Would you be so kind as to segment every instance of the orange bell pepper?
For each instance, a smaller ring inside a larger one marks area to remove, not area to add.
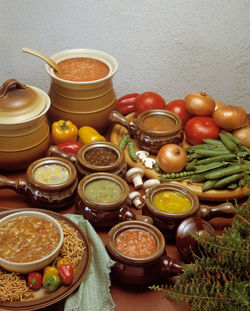
[[[59,144],[65,142],[71,141],[75,141],[77,140],[78,132],[78,128],[70,121],[61,120],[54,122],[52,125],[52,137],[53,141],[55,144]]]

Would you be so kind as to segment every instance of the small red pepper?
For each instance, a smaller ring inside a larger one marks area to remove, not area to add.
[[[38,272],[30,272],[28,275],[28,281],[27,279],[28,286],[32,289],[36,290],[41,288],[42,284],[42,274]]]
[[[68,285],[72,282],[73,278],[73,269],[71,265],[69,264],[63,264],[59,269],[59,276],[63,284]]]
[[[127,114],[135,111],[135,102],[136,98],[140,95],[137,93],[131,93],[133,94],[128,94],[123,96],[118,99],[117,98],[116,107],[117,111],[123,115],[125,115]]]
[[[60,144],[55,147],[57,147],[62,151],[68,154],[77,154],[77,153],[82,146],[79,142],[75,141],[76,142],[65,142]]]

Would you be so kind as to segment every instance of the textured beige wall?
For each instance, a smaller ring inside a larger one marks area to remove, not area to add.
[[[21,51],[23,47],[29,47],[50,55],[62,50],[72,48],[91,48],[103,50],[115,56],[119,63],[119,68],[114,80],[115,88],[118,97],[131,92],[155,91],[162,95],[166,101],[178,98],[182,98],[188,93],[194,91],[206,91],[215,98],[230,104],[235,104],[244,107],[250,114],[250,0],[195,0],[191,1],[179,0],[172,1],[168,0],[79,0],[38,0],[0,0],[0,80],[1,84],[9,78],[15,78],[23,82],[37,86],[47,91],[49,86],[49,78],[46,73],[42,61]]]

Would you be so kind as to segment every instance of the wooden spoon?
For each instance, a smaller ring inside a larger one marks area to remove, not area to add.
[[[45,60],[45,62],[55,70],[60,73],[63,72],[62,68],[50,58],[44,54],[41,53],[31,49],[27,48],[23,48],[22,50],[27,53],[34,55],[44,60]]]

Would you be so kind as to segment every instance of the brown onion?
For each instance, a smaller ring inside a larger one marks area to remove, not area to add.
[[[242,108],[238,106],[229,105],[227,106],[218,108],[214,113],[213,116],[214,121],[218,127],[219,127],[228,131],[229,131],[243,127],[245,127],[248,123],[248,119],[246,111]]]
[[[216,110],[221,107],[225,107],[226,105],[226,104],[218,100],[214,100],[215,102],[215,110]]]
[[[181,146],[174,144],[168,144],[166,145],[162,146],[157,155],[157,161],[159,165],[159,166],[164,172],[169,173],[178,172],[182,171],[186,164],[187,160],[186,154],[184,150]]]
[[[245,146],[250,149],[250,126],[246,126],[248,127],[244,127],[233,131],[232,134],[236,137],[241,141],[242,141]]]
[[[215,102],[213,98],[209,95],[203,92],[192,92],[187,95],[184,99],[185,103],[185,108],[191,113],[195,115],[200,115],[205,116],[212,115],[215,109]]]

